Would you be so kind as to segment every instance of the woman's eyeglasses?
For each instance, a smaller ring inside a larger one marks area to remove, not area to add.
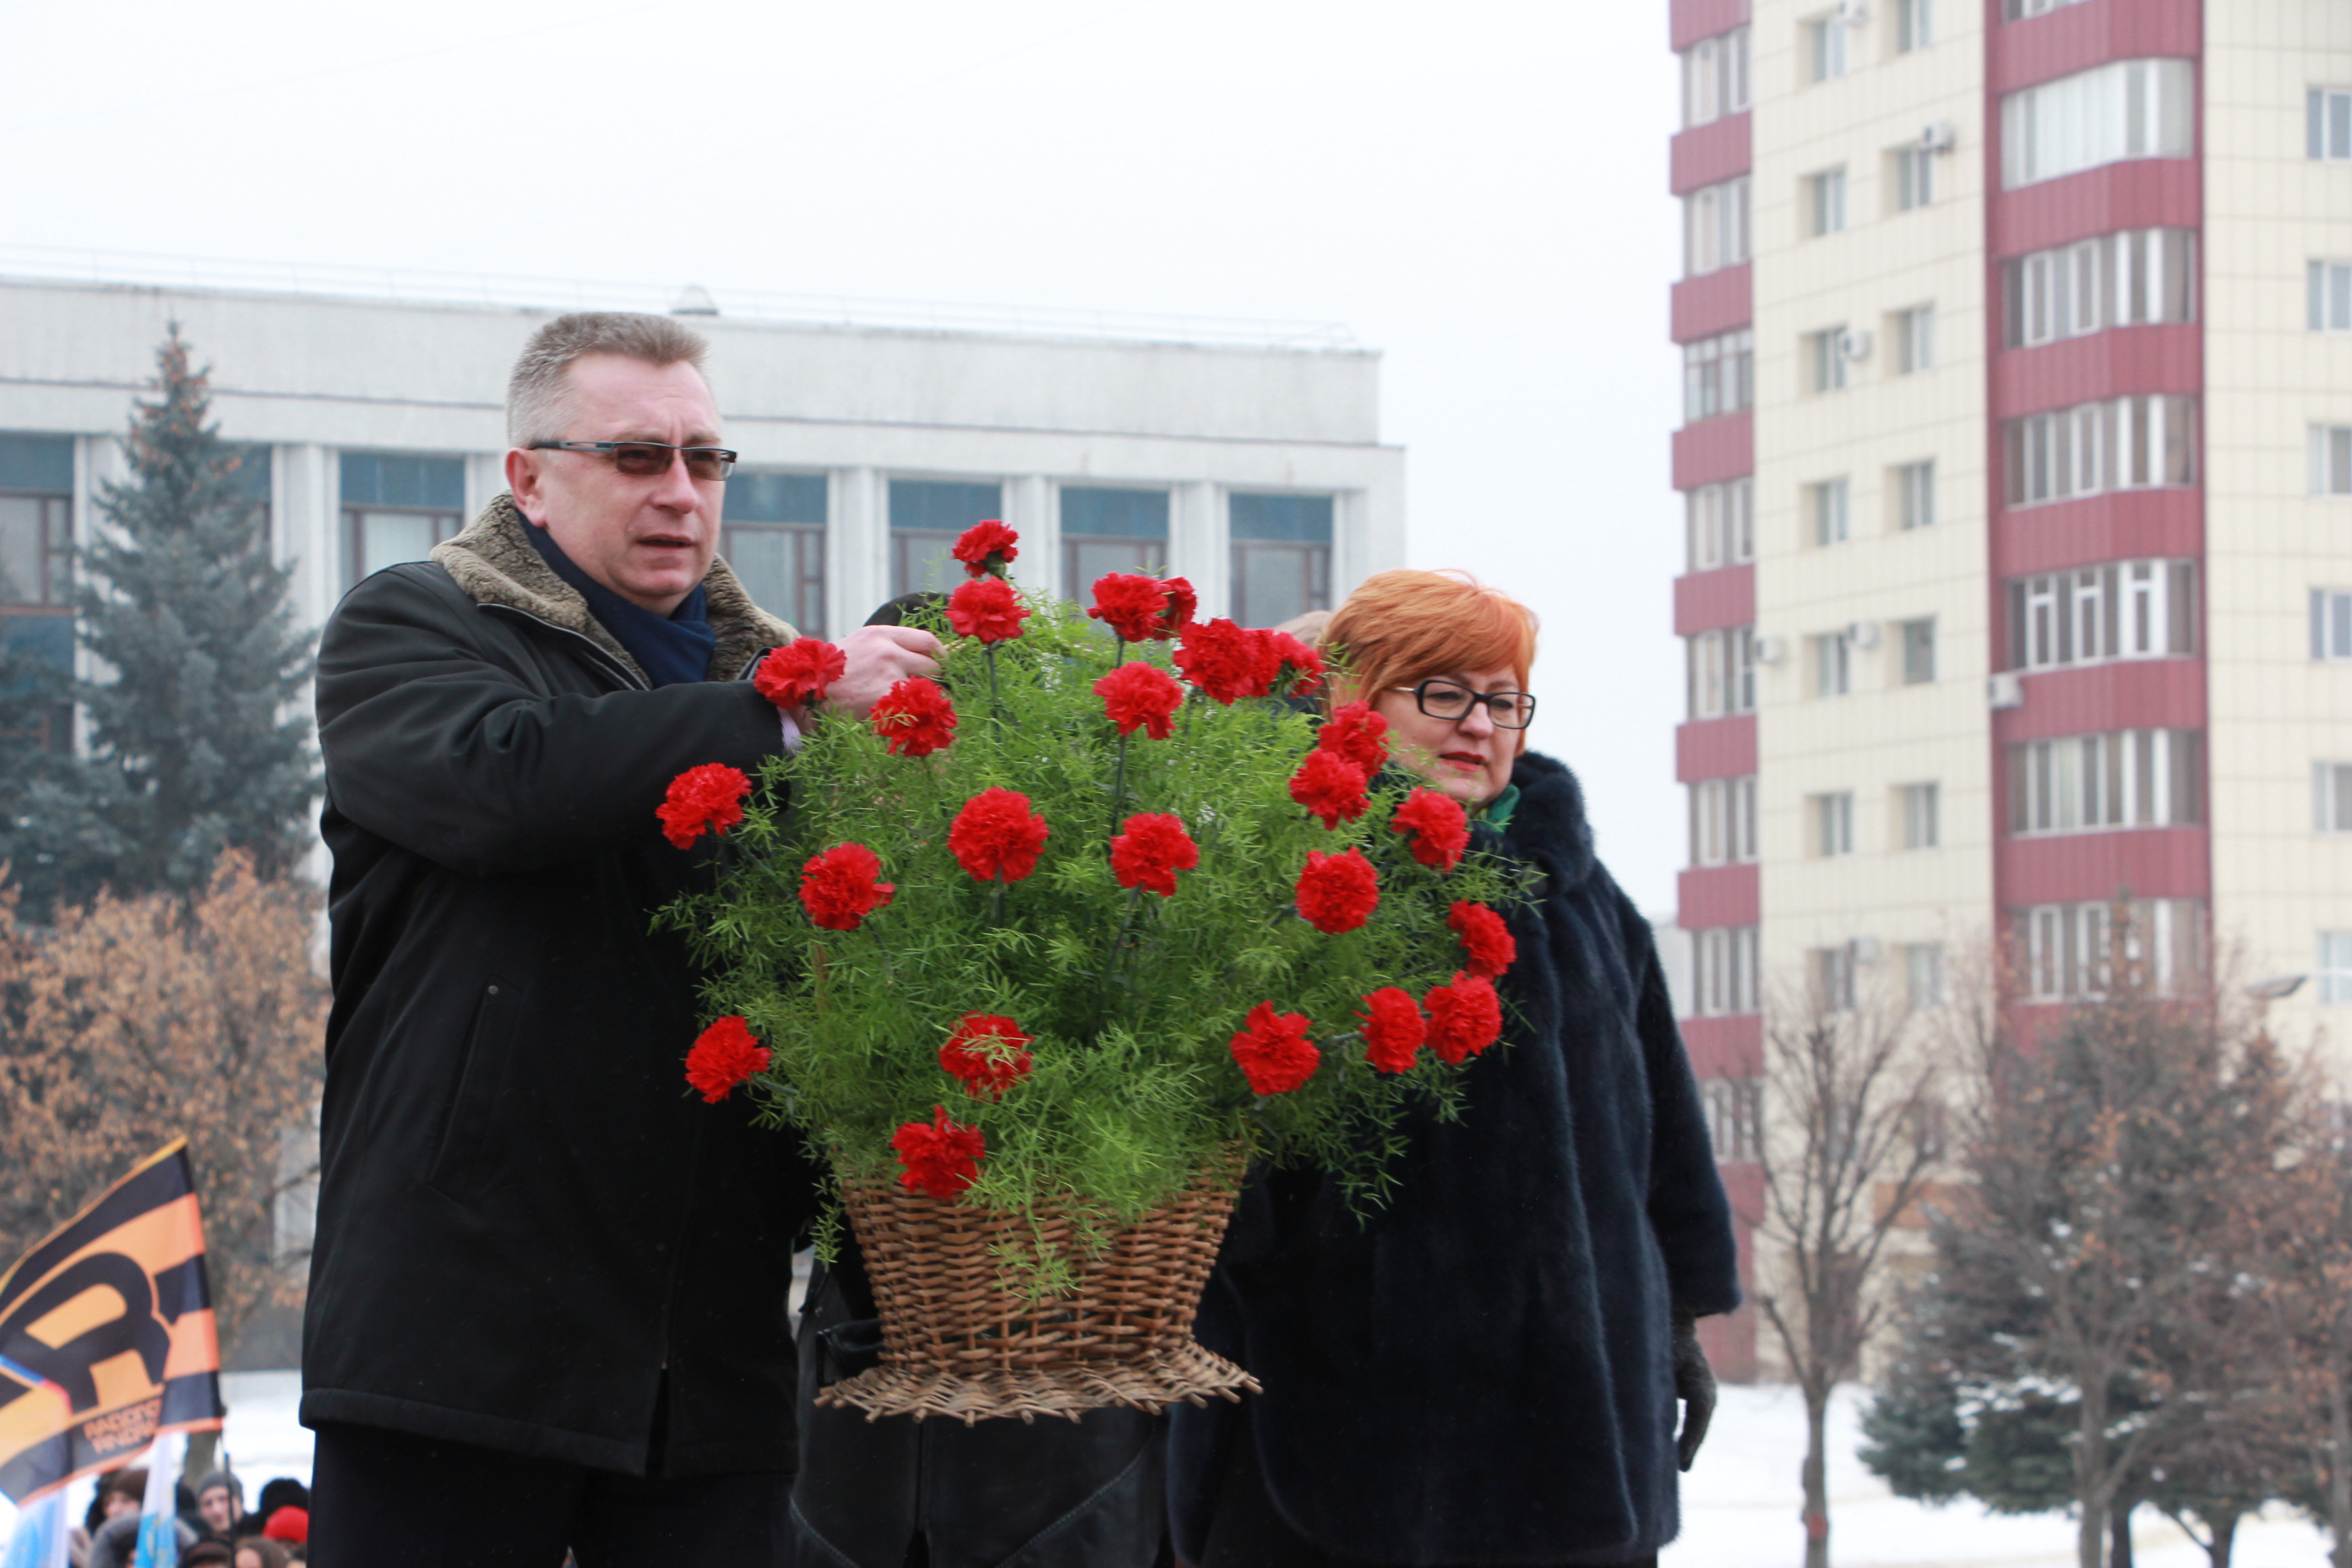
[[[698,480],[725,480],[740,455],[735,450],[715,447],[681,447],[654,442],[590,441],[539,441],[531,444],[531,449],[556,449],[598,453],[609,458],[622,474],[633,477],[655,477],[667,472],[675,458],[683,458],[691,479]]]
[[[1475,705],[1484,704],[1496,728],[1522,731],[1530,723],[1538,704],[1535,697],[1524,691],[1502,691],[1482,694],[1448,679],[1429,679],[1412,687],[1399,687],[1391,689],[1412,692],[1421,713],[1441,721],[1457,721],[1465,717]]]

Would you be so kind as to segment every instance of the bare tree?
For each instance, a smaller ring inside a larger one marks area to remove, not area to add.
[[[2305,1503],[2329,1531],[2334,1568],[2352,1568],[2352,1140],[2340,1105],[2315,1110],[2304,1155],[2279,1177],[2284,1214],[2275,1232],[2273,1310],[2290,1352],[2287,1362],[2290,1390],[2304,1417],[2295,1432],[2311,1476],[2311,1495]]]
[[[1841,1008],[1817,988],[1778,999],[1768,1021],[1765,1058],[1760,1215],[1750,1216],[1771,1256],[1769,1274],[1780,1287],[1758,1291],[1758,1302],[1806,1403],[1807,1447],[1802,1469],[1807,1568],[1828,1568],[1830,1526],[1825,1473],[1827,1406],[1835,1384],[1856,1375],[1863,1350],[1882,1324],[1888,1296],[1874,1286],[1893,1233],[1906,1223],[1938,1155],[1939,1105],[1932,1060],[1918,1046],[1914,1016],[1884,1001]]]

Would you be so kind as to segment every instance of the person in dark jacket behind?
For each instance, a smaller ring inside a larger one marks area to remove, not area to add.
[[[1360,1220],[1332,1183],[1310,1172],[1262,1173],[1244,1192],[1201,1310],[1199,1339],[1255,1373],[1265,1391],[1238,1405],[1175,1411],[1170,1445],[1171,1509],[1178,1554],[1197,1568],[1330,1568],[1359,1564],[1643,1564],[1677,1531],[1676,1479],[1703,1436],[1715,1390],[1692,1328],[1696,1317],[1731,1310],[1740,1300],[1729,1210],[1647,924],[1598,862],[1576,778],[1556,760],[1523,752],[1535,626],[1523,605],[1454,574],[1397,571],[1367,579],[1330,621],[1325,648],[1346,659],[1350,688],[1389,721],[1393,760],[1472,809],[1477,843],[1528,868],[1533,902],[1507,914],[1517,957],[1499,984],[1510,1012],[1504,1041],[1466,1068],[1462,1119],[1413,1118],[1395,1197]]]
[[[796,1380],[787,1311],[791,1252],[814,1205],[814,1174],[793,1137],[756,1129],[743,1096],[708,1105],[687,1089],[682,1061],[700,1026],[697,972],[682,935],[650,929],[655,912],[705,880],[713,850],[667,844],[654,815],[675,774],[709,762],[755,771],[797,732],[744,677],[765,650],[795,636],[752,604],[715,552],[729,468],[697,336],[666,317],[580,314],[549,321],[526,347],[509,388],[508,494],[431,558],[375,573],[348,594],[324,630],[317,683],[331,879],[332,967],[318,1225],[305,1325],[301,1419],[316,1430],[312,1563],[322,1568],[431,1563],[448,1568],[544,1568],[690,1562],[784,1563]],[[897,679],[935,671],[936,638],[908,628],[866,628],[843,640],[848,670],[824,700],[860,714]]]

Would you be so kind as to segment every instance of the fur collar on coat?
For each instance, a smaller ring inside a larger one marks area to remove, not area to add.
[[[434,548],[430,558],[447,571],[462,591],[478,603],[501,605],[588,638],[640,681],[650,684],[643,669],[617,639],[592,615],[583,595],[551,568],[524,531],[531,526],[509,494],[500,494],[462,532]],[[716,643],[707,674],[709,679],[735,679],[763,651],[797,639],[798,634],[790,625],[757,607],[724,560],[715,557],[701,584]]]

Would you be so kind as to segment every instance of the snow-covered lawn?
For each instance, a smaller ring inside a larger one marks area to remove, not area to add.
[[[1793,1386],[1727,1386],[1695,1470],[1684,1479],[1683,1534],[1661,1557],[1662,1568],[1798,1568],[1803,1560],[1799,1473],[1804,1448],[1803,1403]],[[1858,1415],[1867,1392],[1849,1385],[1836,1394],[1830,1415],[1832,1562],[1840,1568],[2072,1568],[2074,1522],[2067,1515],[1999,1516],[1965,1500],[1937,1510],[1895,1498],[1853,1458],[1860,1440]],[[2279,1509],[2273,1516],[2242,1524],[2236,1539],[2235,1568],[2326,1568],[2325,1538],[2299,1516]],[[2206,1554],[2168,1521],[2143,1508],[2134,1517],[2137,1568],[2206,1568]]]
[[[1684,1487],[1684,1534],[1662,1557],[1662,1568],[1797,1568],[1803,1559],[1798,1475],[1803,1447],[1802,1403],[1791,1388],[1727,1386],[1706,1446]],[[2063,1568],[2073,1563],[2073,1524],[2062,1514],[2005,1519],[1964,1501],[1938,1510],[1894,1498],[1853,1459],[1863,1390],[1841,1389],[1831,1415],[1832,1561],[1839,1568]],[[310,1477],[310,1436],[296,1421],[299,1374],[287,1372],[226,1374],[222,1381],[229,1412],[224,1441],[228,1456],[252,1492],[273,1476]],[[2325,1540],[2301,1518],[2280,1510],[2275,1516],[2244,1525],[2237,1540],[2236,1568],[2326,1568]],[[2135,1532],[2139,1568],[2204,1568],[2206,1556],[2168,1521],[2142,1510]],[[77,1487],[70,1503],[75,1517],[87,1506],[91,1483]],[[13,1510],[0,1501],[0,1540],[13,1525]]]

